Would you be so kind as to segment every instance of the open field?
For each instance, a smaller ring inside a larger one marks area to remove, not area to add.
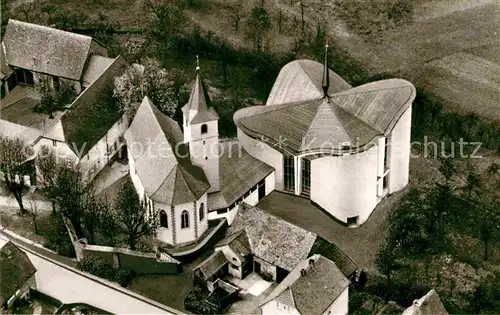
[[[474,113],[483,118],[500,121],[500,65],[470,54],[462,53],[457,53],[428,63],[423,66],[420,71],[416,71],[413,82],[423,89],[427,92],[437,96],[443,103],[446,109],[465,114]]]
[[[411,69],[431,60],[443,57],[461,51],[475,49],[478,54],[483,50],[489,50],[493,46],[498,45],[500,38],[500,3],[496,3],[462,11],[455,12],[448,15],[431,19],[424,22],[401,27],[388,31],[380,37],[381,43],[373,46],[375,53],[379,58],[372,63],[372,68],[375,73],[384,72],[391,72],[404,69]]]

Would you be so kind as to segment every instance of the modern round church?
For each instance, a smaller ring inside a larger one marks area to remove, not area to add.
[[[387,195],[402,189],[408,184],[409,171],[411,118],[412,103],[417,92],[411,83],[401,79],[380,80],[353,88],[337,74],[327,68],[327,55],[324,64],[309,60],[297,60],[289,63],[282,68],[265,105],[245,108],[234,113],[234,120],[238,130],[238,139],[245,150],[254,157],[275,168],[275,189],[307,198],[335,218],[349,225],[359,225],[366,221],[379,202]]]

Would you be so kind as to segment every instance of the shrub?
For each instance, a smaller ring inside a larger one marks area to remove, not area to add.
[[[67,230],[61,217],[60,214],[52,214],[49,218],[49,222],[40,222],[39,225],[40,235],[44,237],[46,241],[44,245],[48,248],[57,252],[58,254],[69,257],[76,257],[75,253],[74,248]]]
[[[93,255],[86,255],[83,259],[79,261],[77,267],[81,270],[102,278],[112,281],[115,279],[115,270],[112,265],[101,258]]]
[[[94,255],[87,255],[81,260],[77,263],[77,268],[85,272],[87,272],[101,278],[111,281],[113,281],[124,287],[128,285],[136,275],[135,271],[130,268],[124,267],[119,268],[115,268],[108,262],[102,258],[98,257]]]
[[[132,280],[135,276],[136,275],[135,271],[129,268],[118,268],[115,273],[115,275],[114,280],[123,287],[126,287]]]

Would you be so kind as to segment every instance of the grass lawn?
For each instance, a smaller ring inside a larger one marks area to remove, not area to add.
[[[135,277],[127,287],[129,289],[158,302],[182,311],[185,311],[184,306],[184,300],[193,287],[193,269],[200,263],[210,255],[212,250],[202,253],[195,261],[183,264],[183,272],[175,275],[140,275]]]
[[[38,233],[35,232],[35,225],[32,217],[29,213],[21,217],[17,208],[0,208],[0,224],[5,228],[34,242],[42,245],[47,248],[57,252],[58,254],[69,257],[74,257],[74,249],[71,243],[69,236],[60,216],[49,211],[42,212],[36,217],[36,222]]]

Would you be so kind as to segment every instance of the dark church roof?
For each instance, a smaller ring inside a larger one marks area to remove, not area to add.
[[[208,106],[210,101],[208,94],[198,69],[197,74],[194,85],[192,89],[190,97],[188,103],[182,107],[182,111],[186,119],[189,124],[197,124],[210,121],[217,120],[220,118],[213,108]]]
[[[379,136],[388,135],[401,116],[410,106],[416,94],[414,85],[402,79],[383,80],[352,88],[337,75],[329,71],[327,78],[322,78],[322,65],[318,62],[299,60],[285,66],[276,81],[266,106],[254,106],[241,109],[234,114],[234,120],[238,128],[250,136],[269,144],[280,151],[285,151],[293,154],[318,152],[327,153],[344,153],[358,148],[365,149]],[[328,97],[324,97],[322,86],[325,81],[328,85]]]
[[[219,167],[220,191],[208,194],[208,203],[209,209],[213,210],[226,208],[230,206],[267,176],[274,170],[272,167],[248,154],[237,141],[227,141],[219,144],[220,155],[219,160]]]
[[[10,19],[7,25],[3,41],[6,51],[6,59],[8,64],[12,66],[74,80],[80,80],[85,66],[92,42],[92,38],[87,36],[72,33],[44,26],[19,21]]]
[[[187,145],[183,143],[183,136],[179,126],[174,120],[160,112],[151,102],[147,96],[142,101],[129,128],[125,133],[125,137],[133,158],[138,175],[149,197],[154,200],[165,204],[172,205],[198,200],[209,188],[209,183],[202,169],[192,164],[190,160]]]
[[[350,148],[362,147],[379,136],[389,134],[399,118],[410,105],[415,95],[415,89],[409,82],[397,79],[392,79],[367,84],[350,90],[332,95],[331,97],[278,105],[257,106],[241,109],[235,113],[234,118],[236,125],[248,135],[264,141],[275,147],[295,153],[313,152],[328,149],[332,152],[341,151],[342,144],[347,143]]]

